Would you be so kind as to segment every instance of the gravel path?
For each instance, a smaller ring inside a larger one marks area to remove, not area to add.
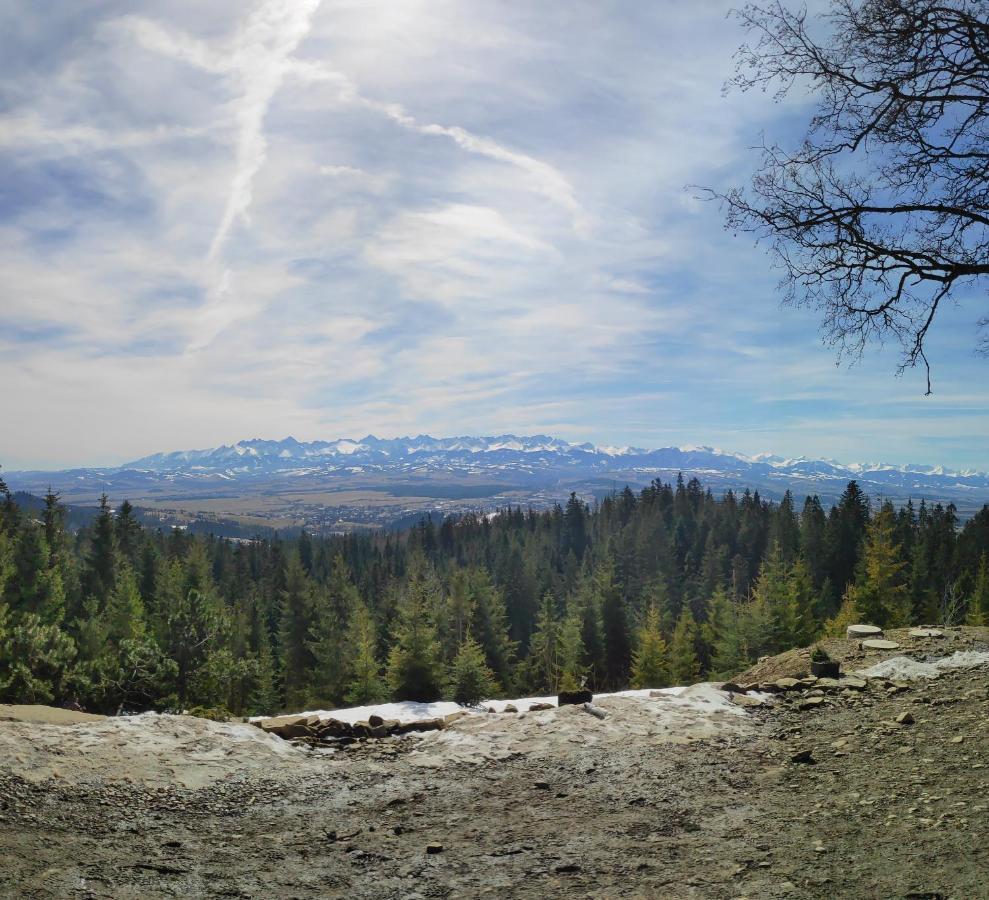
[[[750,709],[732,728],[671,743],[655,733],[631,733],[626,741],[581,740],[599,721],[574,709],[547,714],[572,716],[554,752],[510,752],[496,760],[453,762],[441,769],[421,764],[426,738],[408,737],[356,744],[345,752],[228,776],[199,789],[133,784],[108,778],[87,784],[29,780],[0,772],[0,895],[14,897],[332,897],[365,898],[465,897],[864,898],[989,898],[989,669],[980,667],[906,685],[872,681],[866,691],[827,694],[812,708],[801,709],[814,691],[789,691],[771,708]],[[614,729],[621,711],[615,708],[606,721]]]

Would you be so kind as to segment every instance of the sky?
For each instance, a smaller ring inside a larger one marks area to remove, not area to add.
[[[152,452],[213,446],[250,438],[546,433],[569,440],[648,447],[703,443],[730,450],[989,470],[989,362],[974,353],[984,297],[964,298],[941,317],[930,337],[934,395],[918,370],[896,378],[896,350],[876,350],[851,367],[821,342],[814,311],[780,306],[779,277],[762,247],[724,230],[721,211],[690,187],[742,185],[757,164],[756,141],[797,135],[811,108],[805,95],[776,104],[767,93],[722,93],[742,34],[726,3],[433,0],[66,0],[0,0],[0,462],[7,470],[118,464]]]

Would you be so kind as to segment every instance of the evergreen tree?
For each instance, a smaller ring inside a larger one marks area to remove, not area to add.
[[[284,700],[289,708],[304,707],[308,701],[310,676],[314,661],[309,638],[309,631],[313,607],[313,588],[297,554],[292,554],[288,559],[285,572],[285,587],[281,594],[281,613],[279,629],[282,664]]]
[[[492,583],[486,570],[475,568],[468,573],[469,619],[471,632],[484,651],[487,665],[493,672],[503,691],[510,691],[513,686],[513,670],[517,644],[509,638],[508,619],[503,595]]]
[[[570,691],[579,689],[584,680],[585,670],[583,663],[584,649],[582,638],[582,620],[579,609],[574,609],[565,616],[560,626],[557,653],[556,691]]]
[[[381,675],[381,666],[377,657],[377,638],[374,622],[366,605],[359,600],[353,610],[348,628],[346,643],[350,654],[347,669],[348,678],[345,695],[346,702],[357,705],[367,705],[377,703],[385,699],[388,693],[387,685]]]
[[[448,682],[450,695],[455,702],[467,706],[475,706],[479,701],[496,693],[498,689],[494,675],[487,665],[483,650],[468,632],[462,642],[450,667]]]
[[[715,677],[730,677],[745,668],[751,661],[745,641],[737,603],[731,599],[725,590],[719,586],[715,590],[710,603],[710,614],[708,622],[703,626],[704,639],[710,648],[711,668],[710,674]]]
[[[689,607],[685,607],[678,620],[673,633],[669,649],[669,665],[670,677],[675,685],[690,685],[700,679],[700,667],[696,652],[697,626]]]
[[[530,687],[537,691],[555,691],[557,679],[560,628],[556,611],[555,598],[546,591],[539,608],[535,630],[530,643],[528,662]]]
[[[983,553],[980,559],[977,573],[974,582],[974,586],[969,599],[967,615],[967,625],[982,626],[989,625],[989,554]]]
[[[117,567],[117,546],[112,512],[105,492],[100,499],[99,513],[93,525],[89,555],[87,561],[84,586],[87,595],[96,598],[98,609],[102,608],[114,587]]]
[[[387,678],[396,700],[432,701],[441,697],[444,677],[440,645],[433,616],[438,605],[430,579],[424,570],[425,562],[421,559],[415,562],[398,611],[398,617],[393,636],[393,644],[389,654]]]
[[[866,622],[884,627],[895,627],[909,624],[911,617],[911,606],[903,572],[906,565],[900,554],[900,548],[894,541],[895,518],[891,504],[885,504],[879,513],[870,524],[856,582],[851,588],[850,593],[855,606]]]
[[[646,612],[643,623],[638,630],[637,639],[637,647],[632,658],[632,686],[636,688],[665,688],[670,682],[667,648],[660,629],[660,616],[655,606],[650,606]]]
[[[614,581],[612,568],[606,565],[597,574],[595,581],[600,598],[602,627],[604,638],[604,681],[606,685],[617,689],[627,684],[631,650],[627,609],[620,587]]]
[[[347,625],[353,611],[361,602],[360,595],[351,580],[349,569],[342,555],[337,554],[333,561],[328,583],[325,588],[316,587],[312,588],[312,607],[309,613],[310,618],[308,647],[312,655],[312,677],[311,698],[318,703],[337,703],[342,700],[346,689],[346,661],[347,649],[345,643]]]

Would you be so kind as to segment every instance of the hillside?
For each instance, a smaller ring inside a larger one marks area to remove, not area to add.
[[[358,741],[336,750],[306,751],[254,729],[171,716],[50,726],[0,721],[0,845],[0,894],[23,896],[318,896],[363,898],[609,896],[690,898],[981,897],[988,850],[985,791],[989,630],[948,629],[945,637],[916,639],[902,649],[916,660],[947,657],[960,648],[981,655],[982,665],[945,671],[930,680],[851,679],[844,689],[806,685],[733,707],[729,693],[703,688],[679,696],[597,697],[603,720],[575,706],[536,712],[468,715],[440,731]],[[892,653],[877,651],[859,661],[866,670]],[[766,659],[767,670],[790,664]]]

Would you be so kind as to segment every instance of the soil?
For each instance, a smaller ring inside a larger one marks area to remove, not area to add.
[[[989,898],[989,666],[905,684],[872,679],[866,690],[817,694],[813,688],[777,694],[773,706],[716,711],[708,728],[645,714],[671,701],[614,697],[596,701],[608,716],[602,721],[575,707],[517,716],[466,717],[444,732],[359,742],[335,753],[275,752],[265,744],[243,744],[267,763],[247,766],[241,757],[190,787],[160,777],[167,765],[148,766],[147,776],[95,766],[66,769],[59,777],[28,778],[29,770],[0,758],[0,895],[14,897],[341,897],[354,898],[499,897],[744,898]],[[979,632],[960,630],[965,649],[988,649]],[[62,726],[64,747],[73,744],[73,730],[82,726]],[[221,734],[203,725],[202,741]],[[129,739],[123,730],[108,745]]]

